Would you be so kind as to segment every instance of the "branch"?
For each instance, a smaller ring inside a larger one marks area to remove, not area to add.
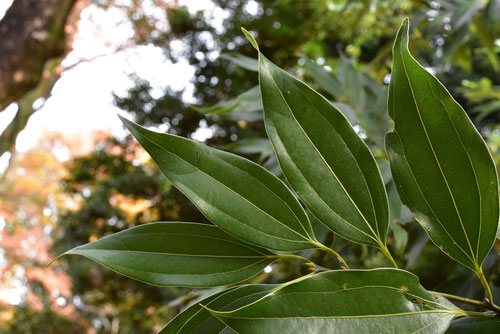
[[[14,118],[5,130],[0,134],[0,157],[3,153],[12,151],[15,147],[17,136],[26,126],[30,117],[39,109],[33,109],[33,104],[39,97],[48,98],[53,86],[59,77],[58,66],[60,59],[53,59],[47,63],[41,80],[36,88],[26,94],[23,98],[19,100],[18,105],[19,108]]]
[[[16,0],[7,11],[4,18],[0,22],[0,54],[2,58],[0,65],[0,110],[4,109],[11,103],[17,100],[36,87],[40,80],[46,62],[50,59],[61,56],[65,50],[65,27],[67,19],[76,0]]]

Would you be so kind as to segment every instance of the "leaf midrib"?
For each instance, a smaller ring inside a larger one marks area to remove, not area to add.
[[[435,309],[431,310],[422,311],[414,312],[390,313],[376,315],[369,315],[347,316],[313,316],[305,317],[301,316],[285,317],[253,317],[231,316],[224,316],[222,312],[216,312],[223,317],[232,319],[253,320],[277,320],[300,319],[355,319],[378,318],[391,317],[408,316],[424,314],[440,313],[444,313],[448,315],[455,315],[459,314],[458,311],[454,311],[439,309]]]
[[[454,311],[454,310],[447,308],[435,301],[427,299],[409,292],[410,291],[404,292],[399,288],[393,286],[381,285],[366,285],[362,286],[348,288],[343,288],[338,290],[332,291],[310,291],[290,292],[284,293],[281,295],[275,297],[276,299],[289,296],[296,295],[333,295],[342,293],[347,291],[351,291],[367,289],[380,289],[380,290],[384,289],[395,290],[403,295],[407,295],[423,301],[424,303],[434,304],[436,309]],[[240,308],[243,309],[244,307]]]
[[[352,158],[356,162],[355,166],[356,166],[361,175],[368,194],[370,199],[371,205],[374,214],[374,218],[377,234],[371,229],[372,233],[374,233],[380,243],[382,239],[380,235],[378,224],[378,215],[375,209],[374,200],[369,186],[367,181],[366,176],[361,169],[358,161],[354,155],[351,149],[347,144],[344,139],[340,134],[324,115],[319,111],[315,104],[313,104],[309,97],[305,94],[301,87],[293,81],[291,82],[296,86],[325,121],[331,128],[334,132],[338,133],[340,138],[344,144]],[[367,219],[354,202],[351,198],[350,199],[356,207],[356,208],[360,213],[365,221],[371,226],[368,222]]]
[[[189,323],[189,321],[199,314],[201,311],[206,310],[202,307],[199,308],[192,316],[188,318],[188,319],[179,329],[176,333],[180,333],[183,328]],[[218,299],[223,297],[227,294],[236,290],[238,289],[236,288],[237,289],[233,289],[221,294],[204,306],[208,307],[211,304],[217,301]],[[266,291],[260,291],[247,295],[243,296],[242,298],[246,298],[254,296],[262,293]],[[228,306],[235,302],[237,302],[240,298],[238,298],[223,306],[224,307]],[[209,320],[211,318],[207,318],[196,327],[198,327],[202,324]],[[201,305],[203,301],[203,300],[196,304]]]
[[[469,239],[464,226],[461,215],[457,207],[454,195],[451,191],[448,181],[443,171],[440,163],[434,150],[434,148],[431,142],[425,125],[422,119],[421,112],[415,97],[411,81],[408,75],[407,68],[406,69],[405,59],[403,55],[404,51],[400,48],[399,52],[401,57],[405,77],[407,80],[415,107],[417,112],[418,117],[424,131],[427,141],[432,152],[435,160],[437,164],[442,177],[445,183],[453,203],[455,211],[459,220],[461,227],[466,239],[468,245],[471,252],[473,263],[477,264],[476,258]],[[407,52],[410,57],[412,57],[410,53]],[[402,44],[399,45],[402,47]]]
[[[131,271],[145,273],[150,274],[170,276],[190,276],[194,277],[205,276],[219,276],[246,270],[254,266],[257,266],[263,262],[272,261],[270,263],[275,262],[270,259],[263,259],[248,265],[234,270],[218,272],[202,274],[199,273],[191,274],[168,273],[151,271],[148,270],[138,269],[126,266],[113,263],[111,265],[103,263],[103,261],[100,261],[84,254],[79,254],[99,263],[103,266],[112,270],[117,271],[110,266],[118,268],[124,268]],[[130,276],[123,274],[128,277]],[[136,278],[131,277],[135,280]]]
[[[455,244],[450,247],[456,248],[461,251],[462,251],[466,258],[473,262],[473,260],[467,252],[459,246],[459,244],[455,242],[453,238],[438,217],[434,211],[434,210],[427,199],[419,184],[406,156],[405,149],[401,141],[398,133],[394,130],[394,134],[397,136],[401,143],[401,147],[403,154],[401,155],[404,159],[408,167],[408,169],[411,175],[415,185],[420,193],[428,208],[430,210],[437,222],[448,236]],[[408,198],[402,187],[399,190],[404,192],[406,198]],[[430,235],[430,233],[424,228],[426,234]]]
[[[426,81],[434,97],[437,99],[444,109],[448,117],[459,140],[462,147],[468,158],[469,163],[474,175],[474,179],[477,187],[479,202],[479,225],[478,238],[475,259],[477,259],[479,255],[479,249],[481,240],[482,226],[483,222],[482,205],[482,199],[481,190],[479,184],[479,182],[475,168],[468,150],[466,149],[461,137],[456,126],[449,113],[447,108],[440,98],[438,98],[435,93],[426,77]],[[449,96],[449,91],[445,90],[448,94]]]
[[[374,238],[363,231],[363,233],[372,239],[378,244],[380,240],[377,240],[378,234],[374,232],[371,226],[368,222],[366,218],[359,209],[356,204],[352,199],[342,183],[337,176],[330,167],[322,155],[319,150],[314,144],[300,124],[295,117],[290,107],[274,79],[269,70],[266,69],[269,76],[279,92],[284,102],[290,111],[290,113],[293,117],[296,123],[302,131],[308,140],[314,148],[329,170],[330,170],[348,198],[355,207],[360,215],[363,219],[372,233],[376,237]],[[337,212],[331,208],[316,191],[314,192],[321,198],[326,205],[334,212]],[[343,217],[336,213],[340,217],[347,222]],[[352,223],[348,224],[355,227]],[[307,180],[307,178],[303,177]],[[313,190],[315,189],[311,187]]]
[[[116,253],[135,253],[140,254],[173,256],[188,257],[213,258],[246,259],[257,258],[268,259],[270,255],[245,255],[239,256],[224,255],[202,254],[195,254],[177,253],[163,252],[151,251],[129,250],[104,249],[103,249],[80,249],[82,250],[77,250],[69,252],[68,254],[74,254],[82,252],[89,253],[95,252]]]
[[[138,131],[141,136],[157,147],[166,152],[174,155],[183,161],[190,165],[203,174],[212,179],[238,196],[251,205],[256,208],[267,216],[295,234],[296,234],[306,241],[310,243],[310,239],[305,237],[286,225],[282,223],[278,220],[252,202],[247,199],[241,195],[233,189],[224,184],[217,179],[202,170],[188,161],[184,159],[177,154],[162,147],[151,140]],[[274,193],[271,189],[254,177],[247,173],[249,176],[258,181],[262,184],[269,190]],[[299,225],[304,229],[305,229],[300,220],[298,220]],[[235,219],[247,226],[249,226],[239,219]],[[295,216],[295,213],[290,209],[293,215]],[[233,165],[228,164],[235,168],[238,168]],[[221,159],[218,160],[228,163]],[[237,169],[246,172],[239,168]],[[274,194],[279,198],[279,195]],[[288,240],[287,238],[283,240]],[[221,212],[223,211],[219,209]]]
[[[138,236],[159,235],[163,235],[186,236],[190,236],[199,237],[204,239],[208,239],[212,240],[221,241],[225,243],[230,243],[255,252],[264,255],[273,255],[271,254],[267,254],[263,253],[259,250],[253,248],[249,245],[243,244],[236,241],[228,240],[215,237],[198,234],[190,233],[181,233],[159,232],[144,232],[146,233],[140,232],[142,233],[129,233],[118,236],[116,240],[118,240],[124,244],[128,251],[134,251],[128,246],[123,237],[128,236]],[[196,225],[201,225],[200,223]],[[211,227],[210,225],[206,225]]]

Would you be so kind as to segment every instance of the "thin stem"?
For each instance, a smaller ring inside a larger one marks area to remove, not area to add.
[[[294,284],[311,277],[312,276],[316,274],[315,272],[312,272],[308,274],[297,278],[291,281],[286,282],[279,285],[273,289],[272,288],[271,293],[273,293],[283,288],[292,284]]]
[[[332,249],[318,242],[314,241],[313,244],[320,249],[326,252],[335,256],[339,262],[340,263],[341,269],[349,269],[349,268],[346,262],[339,253],[338,253]]]
[[[309,259],[306,258],[298,255],[290,254],[276,254],[278,255],[274,255],[266,256],[266,258],[273,259],[289,259],[301,261],[307,266],[310,272],[315,272],[318,270],[319,266],[317,265]]]
[[[292,254],[275,254],[277,255],[272,255],[266,256],[266,258],[273,259],[292,259],[305,262],[311,262],[310,260],[304,257],[298,255]]]
[[[398,268],[398,266],[396,262],[389,251],[386,245],[382,244],[381,244],[379,248],[389,261],[394,267],[394,268]]]
[[[481,266],[477,265],[476,270],[476,274],[481,282],[485,291],[486,296],[486,300],[485,300],[490,306],[489,308],[493,310],[498,313],[500,312],[500,307],[494,303],[493,296],[491,289],[488,283]]]
[[[475,317],[492,318],[496,318],[497,316],[497,314],[493,313],[488,313],[469,311],[463,311],[463,309],[460,315],[463,315]]]
[[[481,308],[485,308],[489,310],[490,306],[487,302],[467,298],[451,294],[444,293],[435,291],[429,291],[433,294],[441,296],[446,298],[452,300],[471,305]]]

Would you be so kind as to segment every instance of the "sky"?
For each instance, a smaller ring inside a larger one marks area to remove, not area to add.
[[[123,135],[124,131],[117,116],[120,110],[113,105],[113,92],[122,95],[134,84],[129,78],[129,74],[136,74],[140,77],[149,81],[159,95],[167,85],[176,90],[185,90],[184,95],[188,101],[192,95],[193,86],[190,82],[194,74],[194,69],[186,60],[174,64],[165,59],[161,49],[151,45],[128,47],[121,51],[116,51],[132,36],[133,30],[122,11],[117,9],[104,10],[94,5],[90,5],[82,11],[78,32],[73,43],[73,49],[62,63],[63,67],[70,68],[63,72],[53,89],[50,97],[45,101],[36,101],[35,106],[43,105],[30,119],[28,125],[19,135],[16,146],[16,152],[25,152],[35,145],[44,131],[58,131],[77,136],[89,136],[96,130],[108,131],[117,136]],[[204,10],[212,10],[215,18],[213,24],[221,26],[224,13],[219,11],[210,0],[192,1],[185,0],[178,3],[188,5],[189,11]],[[17,109],[15,105],[11,105],[4,111],[0,113],[0,132],[4,129],[15,115]],[[0,1],[0,18],[12,1]],[[152,11],[150,15],[163,15]],[[200,140],[205,135],[202,130]],[[3,163],[0,158],[0,170]]]

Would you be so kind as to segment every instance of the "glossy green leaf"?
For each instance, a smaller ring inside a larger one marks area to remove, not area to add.
[[[220,55],[220,57],[229,61],[245,69],[252,71],[258,71],[258,67],[257,60],[238,53],[224,53]]]
[[[452,322],[451,325],[445,334],[487,334],[500,333],[500,318],[490,318],[466,317],[459,319]]]
[[[108,268],[128,277],[147,283],[163,286],[178,286],[201,287],[216,286],[240,282],[256,275],[276,259],[268,250],[245,244],[212,225],[180,222],[160,222],[137,226],[84,245],[72,249],[63,255],[71,254],[84,256]]]
[[[438,299],[422,288],[416,276],[408,272],[395,269],[376,269],[374,270],[354,270],[325,272],[275,290],[256,302],[229,312],[211,311],[220,319],[237,332],[242,334],[279,333],[402,333],[443,333],[454,316],[462,312],[444,299]]]
[[[223,285],[239,282],[255,276],[274,260],[271,253],[267,250],[245,244],[212,225],[180,222],[159,222],[137,226],[90,243],[75,248],[65,253],[84,256],[108,268],[128,277],[147,283],[163,286],[175,286],[206,287]]]
[[[388,205],[386,192],[376,163],[368,147],[356,133],[343,114],[322,96],[302,82],[280,69],[260,54],[259,59],[259,73],[261,92],[263,100],[266,129],[276,151],[280,165],[286,178],[312,213],[331,229],[341,236],[355,242],[385,247],[388,222]]]
[[[158,334],[215,334],[219,334],[227,326],[210,313],[207,308],[218,311],[227,311],[236,309],[253,302],[261,298],[270,290],[276,287],[276,285],[264,284],[258,285],[248,285],[227,289],[195,303],[182,312],[169,322]]]
[[[285,251],[296,251],[315,247],[311,243],[316,242],[309,219],[298,201],[283,182],[262,167],[251,161],[227,152],[214,149],[197,142],[173,135],[154,132],[146,129],[122,117],[124,123],[150,155],[168,179],[197,206],[204,215],[225,231],[249,243],[271,249]]]
[[[190,106],[195,110],[204,114],[224,116],[234,120],[258,121],[262,119],[262,103],[259,88],[256,86],[227,101],[220,102],[212,106],[208,107]]]
[[[429,73],[413,58],[408,49],[408,20],[405,20],[397,36],[393,51],[393,69],[391,77],[388,107],[389,113],[395,124],[393,132],[389,132],[386,137],[386,146],[390,159],[392,173],[402,200],[416,215],[418,220],[433,241],[449,256],[474,270],[481,264],[493,245],[499,222],[498,183],[495,167],[488,149],[464,111],[435,77]]]

